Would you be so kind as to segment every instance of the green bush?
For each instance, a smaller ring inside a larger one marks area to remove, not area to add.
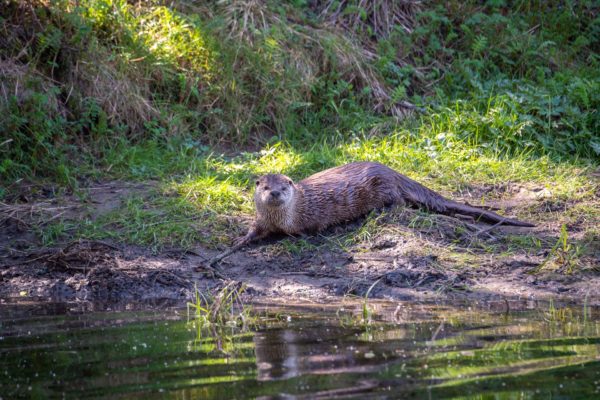
[[[235,151],[281,141],[305,148],[329,138],[384,137],[399,129],[411,129],[415,146],[432,137],[418,135],[433,124],[447,145],[451,139],[476,146],[478,153],[546,155],[559,160],[600,160],[599,85],[600,18],[594,1],[459,1],[400,4],[389,0],[333,2],[291,2],[232,0],[217,2],[96,0],[37,2],[6,0],[0,10],[0,73],[2,77],[0,103],[0,179],[8,185],[24,178],[49,177],[73,183],[74,177],[101,167],[114,172],[112,165],[138,159],[126,150],[132,145],[157,146],[169,152],[174,143],[197,143],[192,147],[217,146]],[[160,165],[143,170],[128,166],[137,178],[159,173]],[[426,113],[402,119],[412,103]],[[114,148],[124,149],[123,157],[115,159]],[[382,19],[381,11],[386,9],[390,18]]]

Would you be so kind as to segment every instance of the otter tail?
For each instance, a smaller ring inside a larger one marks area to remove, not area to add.
[[[524,227],[534,227],[535,225],[528,222],[505,217],[488,210],[460,203],[447,199],[446,208],[448,210],[453,214],[459,214],[471,216],[477,219],[490,223],[498,223],[504,225],[508,225]]]
[[[470,216],[488,223],[500,223],[498,224],[526,227],[533,227],[536,225],[527,222],[505,217],[488,210],[460,203],[447,199],[434,191],[400,174],[400,183],[399,188],[403,198],[407,203],[430,210],[437,213],[449,215],[458,214]]]

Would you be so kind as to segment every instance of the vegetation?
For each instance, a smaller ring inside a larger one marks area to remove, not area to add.
[[[338,0],[308,1],[232,0],[215,2],[179,1],[128,2],[124,0],[3,0],[0,15],[0,201],[17,201],[27,187],[38,196],[48,184],[56,191],[80,193],[79,189],[98,179],[159,180],[154,192],[132,196],[121,210],[78,222],[58,220],[39,229],[46,244],[67,236],[112,237],[153,247],[227,243],[241,228],[229,219],[251,214],[250,183],[257,174],[278,171],[297,179],[324,168],[355,160],[379,160],[442,192],[463,192],[510,183],[551,190],[550,201],[560,203],[572,198],[585,203],[588,209],[566,217],[563,223],[600,214],[595,184],[588,177],[600,159],[600,59],[600,19],[595,1],[491,1],[409,2]],[[566,257],[570,266],[581,250],[563,243],[552,249],[553,264]],[[590,226],[585,243],[598,239],[598,231]],[[524,219],[534,211],[519,209]],[[481,194],[481,202],[495,195]],[[510,246],[523,246],[517,238]]]
[[[73,392],[75,397],[180,393],[189,398],[359,396],[406,392],[408,397],[549,397],[588,398],[599,391],[600,329],[594,288],[600,269],[600,5],[594,0],[427,0],[217,0],[0,0],[0,263],[4,309],[0,387],[8,396],[43,398]],[[202,260],[245,230],[253,212],[251,192],[256,175],[281,171],[296,180],[323,169],[358,160],[380,161],[441,193],[537,223],[534,230],[498,230],[455,218],[402,207],[376,211],[358,221],[317,236],[277,240],[238,256],[251,262],[226,271],[236,278],[262,280],[259,285],[204,279]],[[178,312],[100,314],[84,312],[86,301],[113,304],[154,298],[156,306],[191,294],[191,281],[196,282],[186,319]],[[434,305],[387,304],[372,298],[469,291],[477,287],[460,310],[446,305],[449,295]],[[76,317],[51,317],[35,303],[44,294],[76,300]],[[263,317],[244,300],[276,295],[287,319],[266,309]],[[532,309],[534,296],[582,298],[582,310],[553,303]],[[331,294],[359,296],[352,306],[332,314]],[[306,304],[293,308],[305,293],[322,302],[316,310]],[[504,302],[485,302],[486,311],[479,310],[479,300],[495,296]],[[513,295],[528,312],[511,311]],[[150,251],[128,248],[125,243],[139,244]],[[476,281],[487,275],[489,287]],[[169,272],[178,256],[178,271]],[[315,278],[293,280],[295,274]],[[378,250],[390,258],[376,259]],[[16,293],[24,302],[9,300]],[[160,258],[148,254],[165,250]]]
[[[251,315],[251,307],[244,305],[240,298],[245,289],[245,285],[230,281],[214,296],[210,293],[203,293],[195,286],[194,301],[187,303],[187,316],[188,322],[196,332],[196,339],[194,343],[200,348],[215,343],[215,349],[227,353],[235,349],[234,340],[239,332],[247,332],[249,325],[256,323],[256,318]],[[192,319],[190,310],[194,311]]]

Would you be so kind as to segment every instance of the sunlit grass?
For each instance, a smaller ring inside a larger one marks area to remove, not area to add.
[[[86,0],[78,4],[79,11],[84,19],[90,23],[98,31],[100,36],[108,35],[121,46],[122,55],[131,62],[139,62],[150,56],[152,62],[159,68],[166,63],[183,71],[188,71],[201,74],[203,78],[209,80],[212,73],[214,60],[213,53],[210,49],[198,18],[191,15],[184,15],[155,2],[148,2],[145,7],[136,6],[121,0]],[[65,2],[64,7],[72,12],[76,12],[76,8]]]
[[[66,133],[62,119],[42,133],[44,154],[49,153],[47,162],[27,172],[28,164],[37,165],[38,151],[27,141],[32,135],[26,129],[15,142],[2,142],[7,157],[0,170],[16,182],[23,176],[55,168],[54,175],[76,191],[79,177],[155,180],[159,190],[146,198],[131,198],[121,209],[95,220],[76,223],[58,220],[43,233],[46,242],[55,242],[75,232],[143,244],[156,250],[166,246],[190,247],[197,243],[222,246],[244,231],[253,213],[252,194],[254,178],[267,173],[284,173],[297,181],[324,169],[359,160],[379,161],[449,197],[459,197],[477,205],[512,198],[521,190],[532,195],[509,210],[512,215],[541,224],[556,220],[565,225],[576,222],[584,224],[582,235],[569,235],[569,241],[583,241],[582,250],[599,236],[592,226],[599,213],[597,186],[589,177],[596,142],[592,134],[597,81],[582,76],[595,70],[574,70],[583,77],[561,73],[539,80],[522,78],[508,79],[500,73],[485,81],[481,76],[460,89],[455,83],[440,81],[433,95],[421,99],[424,111],[402,121],[374,111],[365,99],[374,93],[357,93],[358,88],[386,81],[375,70],[384,67],[372,65],[342,34],[284,23],[273,10],[240,8],[240,3],[200,6],[192,13],[183,2],[167,7],[160,2],[134,3],[118,0],[87,0],[83,2],[65,1],[54,3],[49,22],[58,26],[40,33],[43,43],[60,48],[62,42],[51,40],[63,30],[84,35],[69,45],[77,47],[90,42],[110,56],[108,61],[87,53],[86,62],[97,59],[100,68],[116,65],[112,78],[124,78],[121,90],[141,102],[134,109],[153,108],[152,119],[143,113],[131,120],[119,118],[120,103],[96,103],[90,98],[79,122],[68,125],[91,131],[99,149],[87,143],[83,155],[72,164],[68,152],[53,155],[55,139]],[[337,240],[346,249],[358,244],[369,244],[389,230],[391,223],[370,217],[355,231]],[[10,109],[16,120],[28,119],[39,128],[48,120],[46,106],[57,95],[41,85],[38,89],[44,96],[28,115],[21,106]],[[441,221],[427,214],[417,214],[405,224],[425,236],[438,229]],[[500,245],[468,243],[485,251],[522,251],[528,240],[511,238]],[[466,246],[461,226],[445,238],[446,242]],[[255,18],[263,13],[264,30],[239,22],[241,17]],[[458,78],[461,64],[448,69],[448,78]],[[550,247],[557,237],[541,240],[542,248]],[[224,20],[207,21],[212,12],[221,15]],[[306,36],[316,48],[304,48]],[[542,193],[541,206],[531,193]],[[64,138],[78,137],[81,132],[75,130]],[[305,246],[288,246],[292,254]],[[319,58],[301,62],[308,54]],[[407,86],[396,91],[404,97]],[[114,86],[111,79],[101,88]],[[360,69],[372,71],[361,77]],[[240,36],[230,41],[232,31]]]
[[[450,146],[448,136],[441,142],[437,128],[422,122],[415,130],[419,135],[415,137],[408,128],[398,127],[387,134],[374,137],[336,135],[322,139],[310,146],[287,142],[278,142],[256,152],[246,152],[232,157],[206,152],[183,141],[175,141],[168,146],[150,142],[126,148],[116,147],[106,157],[111,160],[112,172],[124,178],[155,176],[160,179],[158,194],[147,199],[140,210],[130,205],[113,216],[114,220],[127,221],[123,238],[160,247],[166,242],[173,246],[179,241],[187,247],[199,236],[202,243],[225,244],[245,230],[245,224],[234,221],[249,220],[253,214],[253,182],[258,176],[268,173],[285,173],[297,181],[323,169],[354,161],[365,160],[381,162],[449,197],[461,197],[475,205],[513,196],[517,190],[533,190],[544,193],[544,201],[581,201],[580,205],[561,216],[561,220],[593,219],[600,209],[595,199],[595,185],[589,178],[585,165],[552,161],[549,157],[527,154],[507,155],[453,138]],[[358,230],[342,241],[348,246],[361,242],[369,243],[379,234],[390,229],[375,216],[367,220]],[[416,214],[408,220],[407,227],[425,232],[435,230],[440,221],[425,214]],[[513,212],[525,219],[546,218],[545,214],[525,201],[523,206],[517,206]],[[516,250],[526,247],[529,240],[514,237],[506,240],[509,246]],[[452,236],[457,240],[465,234],[457,230]],[[517,189],[510,191],[510,185],[515,185]],[[492,189],[505,188],[507,192]]]
[[[212,73],[214,60],[211,50],[209,49],[198,21],[194,22],[190,17],[186,20],[183,16],[164,6],[152,8],[149,13],[141,16],[139,20],[139,35],[145,46],[158,60],[164,60],[173,64],[197,73],[202,73],[204,78],[210,79]]]
[[[214,176],[210,177],[203,177],[195,179],[192,178],[181,183],[173,184],[173,188],[177,190],[179,194],[183,199],[199,209],[199,210],[219,214],[225,213],[236,214],[240,211],[250,212],[253,209],[248,198],[240,184],[236,185],[227,181],[220,181]]]
[[[585,169],[574,164],[552,162],[548,157],[530,158],[525,156],[503,157],[486,154],[478,154],[478,148],[461,143],[456,143],[458,150],[451,152],[441,152],[432,157],[429,150],[435,143],[428,145],[424,142],[408,142],[402,134],[394,134],[384,138],[365,138],[348,141],[342,138],[326,143],[318,143],[313,147],[299,150],[288,143],[280,143],[263,151],[232,158],[214,157],[203,166],[209,175],[227,181],[230,186],[247,187],[252,177],[267,173],[285,173],[297,180],[326,168],[354,161],[366,160],[381,162],[414,179],[421,180],[424,184],[446,190],[458,190],[465,185],[491,185],[501,183],[529,183],[551,188],[553,196],[591,197],[593,188],[585,174]]]

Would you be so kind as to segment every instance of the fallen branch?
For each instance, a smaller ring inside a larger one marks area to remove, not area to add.
[[[221,273],[216,266],[220,261],[232,254],[244,246],[247,243],[238,243],[221,253],[209,260],[204,264],[200,266],[210,271],[214,276],[224,279],[229,280],[229,278]]]
[[[218,268],[212,266],[208,263],[205,264],[201,264],[197,267],[204,270],[205,270],[211,273],[213,276],[227,281],[231,280],[228,276],[224,275]]]
[[[219,254],[211,259],[207,262],[207,266],[212,267],[216,264],[222,260],[235,252],[244,246],[247,243],[243,242],[245,243],[239,243],[234,245],[220,254]]]

